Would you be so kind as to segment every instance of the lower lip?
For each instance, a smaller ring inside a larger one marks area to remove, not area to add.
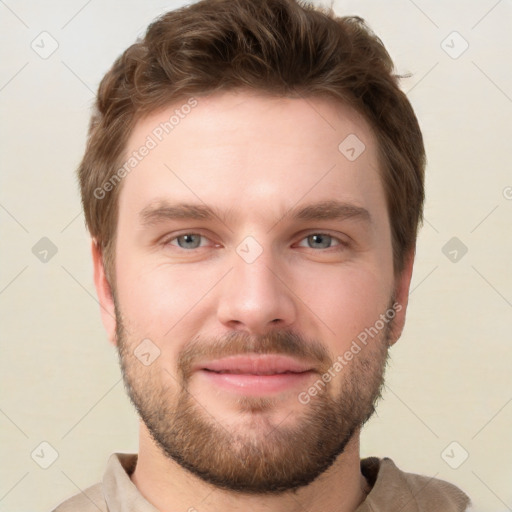
[[[313,374],[312,370],[300,373],[287,373],[268,375],[238,374],[224,373],[217,373],[212,371],[202,370],[197,373],[204,376],[207,380],[209,384],[228,391],[246,395],[261,395],[271,393],[281,392],[297,388],[304,387]]]

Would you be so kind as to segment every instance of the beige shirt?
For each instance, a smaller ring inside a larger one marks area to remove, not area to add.
[[[391,459],[371,457],[361,460],[361,471],[371,486],[371,490],[364,501],[355,512],[453,512],[466,511],[470,504],[469,498],[459,489],[450,483],[437,479],[404,472],[398,469]],[[93,486],[63,502],[52,512],[159,512],[140,493],[129,477],[135,468],[137,460],[137,454],[122,454],[116,453],[110,456],[102,482]]]

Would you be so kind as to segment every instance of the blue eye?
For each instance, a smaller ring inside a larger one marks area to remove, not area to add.
[[[298,245],[302,247],[306,247],[312,249],[327,249],[339,246],[340,249],[347,246],[348,244],[337,238],[326,233],[317,232],[319,233],[313,233],[303,238]],[[193,250],[208,245],[208,238],[198,233],[193,233],[191,232],[176,236],[165,241],[164,244],[174,246],[186,250]]]
[[[341,245],[345,245],[341,241],[334,237],[328,234],[322,233],[314,233],[304,238],[303,240],[306,240],[308,244],[308,247],[316,249],[326,249],[332,247],[332,243],[335,242],[334,246]]]
[[[171,242],[177,241],[178,246],[183,249],[193,249],[197,248],[201,246],[201,239],[204,238],[202,235],[193,233],[188,233],[174,238],[168,242],[172,245],[177,245]]]

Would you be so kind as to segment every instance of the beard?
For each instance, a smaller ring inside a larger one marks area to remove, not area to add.
[[[128,334],[115,298],[117,324],[116,331],[119,359],[125,387],[131,401],[155,442],[164,455],[207,483],[223,489],[250,494],[278,494],[308,485],[332,465],[355,434],[373,414],[382,390],[388,357],[388,343],[392,329],[392,320],[326,384],[320,377],[333,365],[333,358],[324,345],[315,340],[307,340],[298,334],[287,330],[272,331],[262,336],[256,336],[240,331],[233,331],[224,336],[206,341],[197,338],[189,342],[178,355],[174,375],[163,366],[162,357],[145,367],[133,354],[140,340]],[[193,377],[192,364],[202,359],[215,359],[237,354],[282,354],[313,362],[318,370],[317,393],[307,403],[297,400],[290,414],[292,421],[272,422],[271,413],[280,407],[276,396],[239,396],[236,400],[237,420],[229,425],[214,417],[201,402],[201,395],[190,393],[189,384]],[[333,392],[333,383],[339,384],[339,391]]]

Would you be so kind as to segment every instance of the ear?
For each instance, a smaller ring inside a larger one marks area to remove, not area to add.
[[[116,319],[114,302],[111,287],[106,277],[103,260],[102,250],[99,244],[93,238],[91,248],[94,270],[94,282],[100,305],[101,318],[109,340],[113,345],[117,345],[116,334]]]
[[[409,293],[415,255],[415,246],[406,255],[403,270],[395,278],[395,305],[393,306],[396,312],[393,322],[393,327],[390,334],[389,345],[390,347],[400,338],[405,324]]]

